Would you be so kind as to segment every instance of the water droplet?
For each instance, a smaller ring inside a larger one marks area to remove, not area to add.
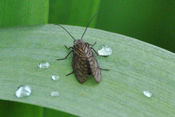
[[[20,98],[21,97],[25,97],[30,96],[32,91],[31,92],[31,87],[27,85],[22,85],[19,87],[18,88],[16,92],[16,97]]]
[[[58,76],[52,75],[51,79],[52,77],[52,80],[59,80],[60,77]]]
[[[149,98],[152,97],[152,93],[149,91],[143,91],[143,94],[147,97]]]
[[[47,68],[51,65],[47,62],[41,62],[42,63],[38,64],[38,67],[41,68]]]
[[[59,96],[59,92],[55,91],[51,91],[53,92],[50,92],[50,94],[52,97],[56,97]]]
[[[98,54],[102,56],[108,56],[112,55],[112,50],[108,45],[105,45],[101,46],[102,47],[98,50]]]

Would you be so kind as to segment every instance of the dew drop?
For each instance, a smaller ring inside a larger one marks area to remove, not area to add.
[[[59,80],[61,78],[59,76],[53,75],[52,74],[52,78],[51,76],[52,80]]]
[[[100,49],[98,50],[98,54],[102,56],[108,56],[112,55],[112,49],[107,45],[102,45]]]
[[[18,88],[16,92],[16,97],[21,98],[22,97],[26,97],[30,96],[32,91],[31,92],[31,87],[27,85],[22,85],[19,87]]]
[[[59,92],[55,91],[51,91],[50,94],[52,97],[56,97],[59,96]]]
[[[41,62],[42,63],[38,64],[38,67],[41,68],[47,68],[51,65],[47,62]]]
[[[149,98],[152,97],[152,93],[149,91],[143,91],[143,94],[147,97]]]

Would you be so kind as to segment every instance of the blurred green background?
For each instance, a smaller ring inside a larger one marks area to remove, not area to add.
[[[12,0],[5,0],[7,1],[0,0],[0,27],[6,27],[18,25],[46,24],[63,24],[81,26],[85,27],[92,16],[98,11],[98,15],[91,24],[90,27],[92,27],[118,33],[139,39],[140,40],[153,44],[171,51],[175,53],[175,45],[174,47],[175,39],[175,1],[173,0],[128,0],[87,0],[89,1],[71,0],[26,0],[22,1],[16,0],[10,1]]]
[[[93,21],[90,26],[91,27],[104,30],[121,34],[136,38],[138,39],[155,45],[166,49],[170,51],[175,52],[175,15],[175,0],[112,0],[77,0],[16,0],[0,0],[0,27],[24,26],[28,25],[49,24],[63,24],[70,25],[81,26],[85,27],[92,16],[97,12],[99,12],[97,16]],[[52,117],[62,114],[62,116],[73,116],[66,113],[59,112],[52,110],[30,105],[17,103],[13,102],[4,101],[0,101],[0,113],[5,116],[12,115],[8,112],[14,113],[18,113],[17,116],[20,117],[24,116],[24,114],[18,114],[24,111],[29,114],[27,115],[35,117],[46,116],[52,114]]]
[[[95,24],[90,26],[93,27],[125,35],[136,38],[143,41],[153,44],[171,51],[175,53],[175,1],[171,0],[166,0],[168,1],[162,0],[93,0],[83,1],[73,0],[69,0],[69,2],[65,2],[64,0],[51,0],[50,2],[49,19],[49,23],[60,24],[58,23],[65,24],[83,26],[87,26],[87,23],[95,12],[99,12],[95,22],[94,20]],[[62,7],[64,9],[58,9]]]

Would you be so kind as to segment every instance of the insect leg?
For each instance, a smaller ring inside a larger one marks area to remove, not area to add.
[[[98,53],[95,49],[91,47],[91,48],[98,56],[105,57],[103,56],[98,54]]]
[[[74,71],[72,71],[72,72],[67,74],[66,76],[68,76],[74,73]]]
[[[92,47],[96,45],[96,41],[94,44],[90,44],[91,47],[92,45]]]
[[[109,71],[111,70],[109,69],[107,69],[99,68],[100,70]]]
[[[72,49],[65,58],[59,59],[55,59],[58,60],[63,60],[67,58],[70,54],[70,53],[74,51]]]
[[[65,45],[64,45],[68,50],[73,49],[73,47],[69,47],[69,48]]]

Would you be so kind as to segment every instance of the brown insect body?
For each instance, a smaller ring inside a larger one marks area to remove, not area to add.
[[[68,49],[72,49],[65,58],[59,59],[56,60],[63,60],[67,58],[70,54],[71,53],[73,52],[73,56],[72,61],[73,72],[70,73],[65,76],[67,76],[73,73],[75,73],[75,75],[77,79],[80,83],[84,83],[87,79],[87,76],[92,74],[94,78],[97,82],[100,82],[101,80],[101,70],[108,70],[106,69],[102,69],[100,68],[97,60],[94,54],[93,55],[93,51],[99,56],[97,52],[94,50],[92,46],[93,46],[97,43],[94,43],[93,45],[86,42],[84,42],[83,37],[89,25],[92,20],[96,15],[94,15],[91,19],[86,28],[81,38],[76,40],[63,26],[59,25],[62,28],[73,38],[74,42],[74,43],[73,47],[70,47],[64,46]]]
[[[72,65],[75,75],[77,79],[80,83],[84,83],[87,79],[87,76],[92,74],[94,78],[97,82],[100,82],[101,78],[101,71],[97,60],[91,49],[90,44],[80,39],[76,40],[75,40],[73,48],[73,52]]]

